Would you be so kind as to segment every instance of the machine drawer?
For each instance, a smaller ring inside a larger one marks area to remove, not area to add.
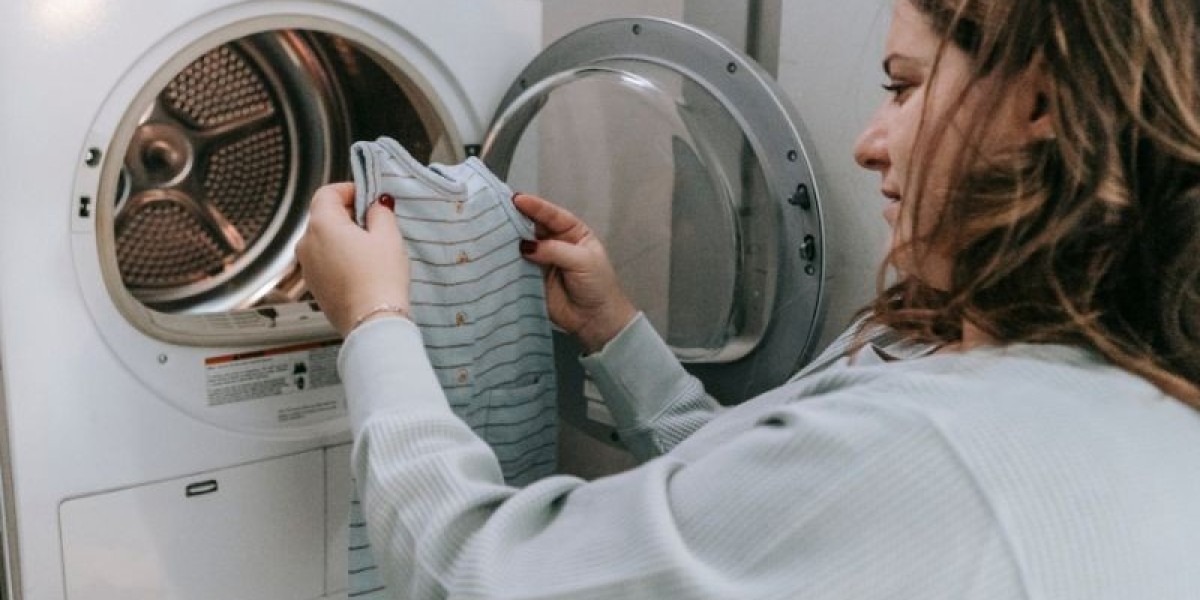
[[[294,600],[323,597],[325,569],[324,451],[320,450],[67,501],[60,506],[67,596],[68,600],[219,599]]]

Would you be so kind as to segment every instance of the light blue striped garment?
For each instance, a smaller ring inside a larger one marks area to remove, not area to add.
[[[511,190],[474,157],[455,167],[436,164],[425,167],[392,139],[380,138],[375,142],[358,142],[351,147],[351,163],[356,186],[356,217],[361,225],[366,209],[383,193],[394,197],[397,219],[406,240],[412,267],[412,318],[421,329],[424,345],[454,411],[497,453],[507,483],[518,487],[553,473],[556,466],[556,439],[555,382],[551,328],[546,311],[541,269],[520,257],[518,240],[535,238],[533,224],[511,205]],[[390,598],[370,548],[356,485],[350,508],[349,555],[349,597],[359,599]]]

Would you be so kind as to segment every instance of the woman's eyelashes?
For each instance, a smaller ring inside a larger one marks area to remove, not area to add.
[[[882,88],[892,95],[892,101],[896,103],[902,103],[907,97],[912,89],[916,87],[915,84],[901,81],[892,81],[883,85]]]

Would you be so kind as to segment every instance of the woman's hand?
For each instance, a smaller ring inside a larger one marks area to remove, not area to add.
[[[585,351],[589,353],[599,350],[622,330],[636,315],[636,309],[621,290],[614,270],[600,241],[582,221],[566,210],[540,198],[519,194],[512,199],[516,208],[536,224],[538,242],[522,242],[521,251],[528,260],[545,267],[547,305],[551,320],[562,329],[578,337]]]
[[[315,193],[310,208],[310,219],[307,231],[298,244],[296,253],[307,283],[320,306],[336,330],[343,336],[347,335],[357,319],[383,304],[409,308],[410,268],[404,241],[395,221],[394,208],[377,202],[368,209],[366,230],[358,226],[353,219],[354,187],[350,182],[323,186]]]

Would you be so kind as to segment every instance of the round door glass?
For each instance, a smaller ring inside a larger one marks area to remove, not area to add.
[[[506,127],[525,127],[509,155],[498,160],[508,165],[508,181],[515,190],[542,196],[579,215],[602,239],[627,293],[682,360],[696,362],[729,362],[752,352],[767,328],[774,292],[777,206],[767,201],[767,184],[760,161],[736,118],[712,93],[682,73],[648,62],[624,59],[579,68],[542,81],[513,103],[497,124],[500,137]]]

